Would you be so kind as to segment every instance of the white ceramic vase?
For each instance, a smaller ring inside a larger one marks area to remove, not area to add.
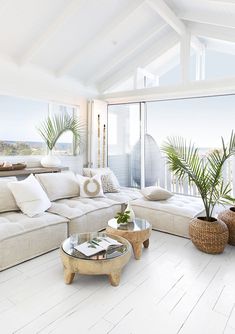
[[[129,222],[133,222],[135,218],[135,214],[129,202],[128,201],[127,209],[126,207],[125,211],[130,211],[129,216],[130,214],[130,217],[128,221]]]
[[[47,156],[43,157],[41,160],[41,165],[44,167],[59,167],[61,164],[61,162],[59,158],[52,154],[54,153],[50,150]]]

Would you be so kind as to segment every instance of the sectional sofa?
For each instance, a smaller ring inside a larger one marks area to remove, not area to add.
[[[165,201],[149,201],[144,198],[139,190],[131,188],[120,188],[120,192],[110,193],[105,193],[105,197],[87,198],[83,198],[79,196],[79,185],[73,173],[42,174],[35,175],[51,202],[50,208],[42,214],[30,217],[20,211],[9,190],[6,183],[17,180],[4,178],[0,180],[0,271],[24,261],[59,247],[62,241],[72,233],[99,231],[105,228],[108,220],[114,217],[116,213],[122,209],[125,203],[130,202],[135,212],[136,216],[147,219],[155,229],[183,236],[188,238],[188,227],[190,219],[200,214],[203,207],[201,201],[196,198],[180,195],[176,195]]]

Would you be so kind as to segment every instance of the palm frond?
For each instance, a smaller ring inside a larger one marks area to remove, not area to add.
[[[56,114],[52,116],[48,116],[39,126],[37,129],[39,133],[46,143],[49,150],[51,150],[55,147],[56,143],[63,133],[71,131],[74,137],[74,142],[77,149],[81,141],[81,134],[83,127],[82,123],[74,117],[69,115],[66,111],[60,114]]]
[[[234,200],[230,195],[231,189],[229,184],[224,184],[222,172],[224,164],[228,158],[235,154],[235,136],[232,131],[228,146],[226,146],[223,137],[222,140],[222,150],[213,150],[207,157],[203,158],[199,157],[198,149],[191,142],[187,145],[186,141],[181,137],[174,137],[168,138],[161,148],[166,155],[167,161],[170,170],[176,175],[179,180],[186,179],[190,182],[189,183],[193,182],[196,186],[202,198],[206,213],[207,220],[211,220],[214,208],[216,204],[230,203]]]

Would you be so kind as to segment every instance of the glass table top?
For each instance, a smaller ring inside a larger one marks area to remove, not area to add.
[[[145,230],[151,228],[151,226],[149,222],[147,220],[139,218],[135,218],[133,222],[131,222],[126,225],[122,225],[118,224],[116,219],[114,218],[108,221],[108,225],[112,228],[120,230],[133,231],[140,231]]]
[[[111,259],[120,256],[124,254],[128,251],[128,249],[127,245],[123,245],[117,248],[117,247],[113,248],[109,248],[106,252],[105,250],[94,255],[89,257],[83,254],[74,248],[75,247],[87,241],[90,241],[98,237],[107,237],[106,233],[99,232],[99,233],[95,232],[93,233],[84,233],[74,234],[72,235],[63,242],[61,247],[66,254],[72,257],[80,259],[93,260],[102,260]]]

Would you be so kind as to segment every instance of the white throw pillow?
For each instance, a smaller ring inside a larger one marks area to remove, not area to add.
[[[95,176],[91,178],[87,177],[84,177],[80,175],[77,175],[80,187],[80,196],[82,197],[89,198],[100,197],[104,197],[101,181],[101,179],[99,175],[95,175]]]
[[[103,190],[105,192],[119,192],[120,188],[120,185],[116,176],[113,172],[109,167],[105,167],[107,168],[83,168],[83,174],[88,177],[89,177],[97,175],[103,176],[101,175],[109,175],[109,177],[102,180],[102,178],[101,178]],[[111,187],[116,190],[113,191],[110,191],[108,190],[112,188]],[[108,179],[109,186],[108,186],[106,181],[107,181]],[[112,183],[112,187],[111,185]]]
[[[64,198],[70,198],[79,196],[79,186],[78,181],[74,173],[70,172],[67,172],[63,173],[49,173],[37,174],[35,175],[37,179],[40,183],[47,194],[51,202],[52,201]]]
[[[41,214],[47,210],[51,205],[51,203],[49,199],[41,186],[34,176],[32,174],[22,181],[8,183],[8,186],[12,193],[15,199],[17,204],[23,213],[31,217],[36,215]]]
[[[8,187],[8,184],[11,182],[15,182],[17,181],[16,177],[11,177],[7,178],[3,177],[4,178],[0,178],[0,212],[14,211],[18,211],[19,209],[12,193]]]
[[[165,200],[173,196],[173,194],[167,190],[158,186],[152,186],[141,189],[141,192],[145,198],[149,200],[156,201]]]

